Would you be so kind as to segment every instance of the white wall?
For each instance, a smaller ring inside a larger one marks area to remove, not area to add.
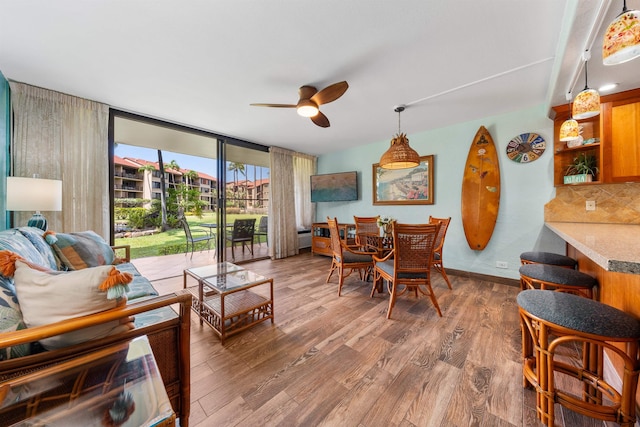
[[[356,170],[358,174],[360,196],[358,201],[317,203],[317,222],[324,222],[327,216],[336,217],[340,223],[353,223],[353,215],[364,216],[387,214],[401,222],[412,223],[427,222],[429,216],[452,218],[445,242],[444,259],[446,268],[517,279],[520,253],[531,250],[546,250],[564,254],[565,242],[544,226],[544,205],[556,195],[553,183],[553,123],[546,115],[546,109],[539,106],[523,110],[417,134],[409,134],[410,145],[421,155],[435,155],[435,205],[423,205],[373,206],[372,201],[372,165],[379,162],[380,155],[388,148],[393,131],[386,140],[351,149],[320,156],[318,162],[318,174]],[[501,195],[498,219],[490,242],[482,252],[469,249],[464,233],[460,217],[462,180],[466,159],[470,145],[478,129],[482,124],[489,130],[497,147],[500,159],[501,183]],[[532,163],[520,164],[512,161],[506,155],[506,146],[513,137],[526,132],[539,133],[547,141],[547,148],[541,157]],[[496,269],[496,261],[507,261],[508,269]]]

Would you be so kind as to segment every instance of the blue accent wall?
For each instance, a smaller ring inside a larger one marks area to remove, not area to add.
[[[0,188],[2,195],[0,198],[0,231],[9,227],[9,216],[6,210],[6,178],[9,168],[10,125],[11,110],[10,107],[10,92],[9,83],[0,71]]]

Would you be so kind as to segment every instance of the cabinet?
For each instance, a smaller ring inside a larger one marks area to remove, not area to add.
[[[327,223],[314,223],[312,226],[312,253],[321,255],[332,256],[330,235],[330,231]],[[341,238],[346,244],[351,245],[355,243],[355,224],[339,224],[339,230]]]
[[[559,131],[562,124],[569,116],[569,105],[558,106],[553,108],[556,114],[554,122],[554,186],[564,186],[564,176],[567,169],[575,157],[582,153],[595,156],[599,173],[592,182],[586,184],[629,182],[640,182],[640,89],[632,90],[601,97],[601,114],[595,117],[579,121],[584,141],[595,141],[591,143],[572,148],[567,147],[566,143],[559,140]]]

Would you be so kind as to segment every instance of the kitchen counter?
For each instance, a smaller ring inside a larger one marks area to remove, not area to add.
[[[640,274],[640,225],[560,222],[546,222],[545,225],[568,243],[605,270],[613,272]]]

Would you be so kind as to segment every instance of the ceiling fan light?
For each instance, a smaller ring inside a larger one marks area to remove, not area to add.
[[[573,102],[572,118],[580,120],[592,117],[600,114],[600,96],[597,90],[586,88],[576,96]]]
[[[605,33],[603,41],[603,65],[617,65],[631,60],[640,56],[640,11],[636,10],[626,10],[626,4],[622,12],[608,27]]]
[[[579,127],[578,123],[575,119],[571,118],[563,122],[560,129],[559,134],[559,139],[564,142],[571,141],[579,138]]]
[[[391,140],[391,145],[387,151],[381,156],[380,163],[380,167],[386,169],[404,169],[416,167],[420,164],[420,157],[417,152],[410,147],[408,139],[404,133],[400,133]]]
[[[297,108],[297,112],[300,116],[307,117],[313,117],[317,115],[319,111],[317,105],[310,100],[303,100],[298,103]]]

